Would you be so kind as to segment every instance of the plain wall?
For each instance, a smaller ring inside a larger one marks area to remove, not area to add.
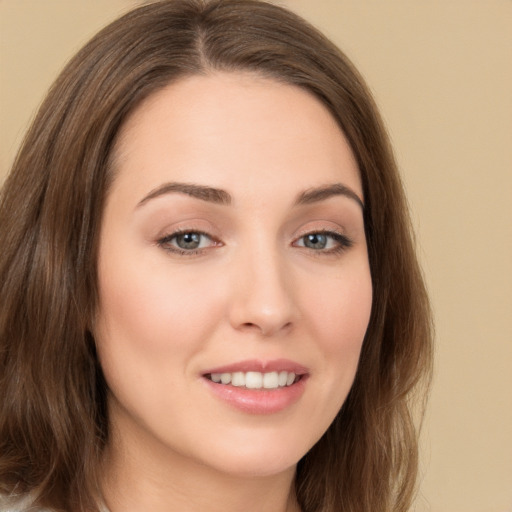
[[[437,347],[435,380],[423,436],[421,493],[415,510],[438,512],[512,512],[512,19],[512,0],[290,0],[283,2],[327,33],[355,62],[371,86],[389,129],[409,196],[419,241],[419,248],[435,312],[437,331]],[[6,173],[28,123],[46,90],[67,59],[101,26],[140,1],[129,0],[0,0],[0,181]]]

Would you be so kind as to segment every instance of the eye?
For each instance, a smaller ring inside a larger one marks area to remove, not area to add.
[[[336,232],[328,231],[322,231],[318,232],[314,232],[303,235],[293,244],[298,247],[302,247],[316,251],[328,253],[335,253],[340,252],[352,246],[352,241],[346,236]]]
[[[314,233],[306,235],[302,238],[304,246],[313,249],[324,249],[327,247],[329,240],[327,235],[323,233]]]
[[[158,241],[158,245],[171,252],[175,252],[181,254],[196,254],[203,249],[216,245],[216,243],[208,234],[197,231],[179,231],[166,236],[159,240]]]

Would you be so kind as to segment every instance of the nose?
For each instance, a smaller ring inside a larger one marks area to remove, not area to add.
[[[237,330],[256,332],[263,336],[268,337],[288,331],[292,328],[298,317],[293,288],[293,283],[285,262],[277,252],[259,250],[241,257],[233,266],[233,291],[229,314],[231,326]]]

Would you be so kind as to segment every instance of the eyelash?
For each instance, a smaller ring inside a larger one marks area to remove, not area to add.
[[[205,250],[205,248],[189,249],[182,249],[174,245],[170,245],[172,240],[176,238],[181,235],[193,234],[202,236],[207,238],[215,243],[220,244],[210,235],[204,232],[199,230],[185,229],[181,229],[163,237],[156,242],[161,247],[166,251],[175,254],[185,256],[192,256],[200,254]]]
[[[292,244],[296,247],[301,247],[316,256],[329,255],[336,255],[342,253],[353,246],[353,241],[345,235],[332,230],[315,230],[303,234]],[[205,247],[194,249],[183,249],[171,244],[173,240],[181,235],[197,235],[205,237],[213,242],[213,245],[223,245],[210,235],[200,230],[183,229],[176,231],[157,240],[157,245],[164,249],[165,251],[182,256],[193,256],[201,254],[210,247]],[[313,235],[322,235],[331,238],[336,243],[335,247],[327,249],[315,249],[301,245],[296,245],[297,241],[304,241],[307,237]]]
[[[313,230],[302,235],[296,240],[304,240],[306,237],[314,235],[322,235],[330,238],[334,241],[336,245],[329,249],[314,249],[303,246],[298,247],[303,247],[316,256],[331,255],[337,255],[342,253],[353,246],[353,241],[345,235],[335,231],[329,230]]]

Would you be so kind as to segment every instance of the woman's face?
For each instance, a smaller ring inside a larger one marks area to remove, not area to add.
[[[198,464],[227,474],[268,475],[290,470],[323,434],[343,404],[353,381],[371,309],[372,291],[363,221],[361,182],[354,157],[345,138],[327,109],[309,93],[294,87],[252,75],[219,73],[183,79],[148,98],[124,124],[115,152],[115,179],[105,204],[99,251],[99,307],[95,327],[98,353],[109,389],[109,412],[114,434],[126,446],[137,446],[138,456],[152,460]]]

